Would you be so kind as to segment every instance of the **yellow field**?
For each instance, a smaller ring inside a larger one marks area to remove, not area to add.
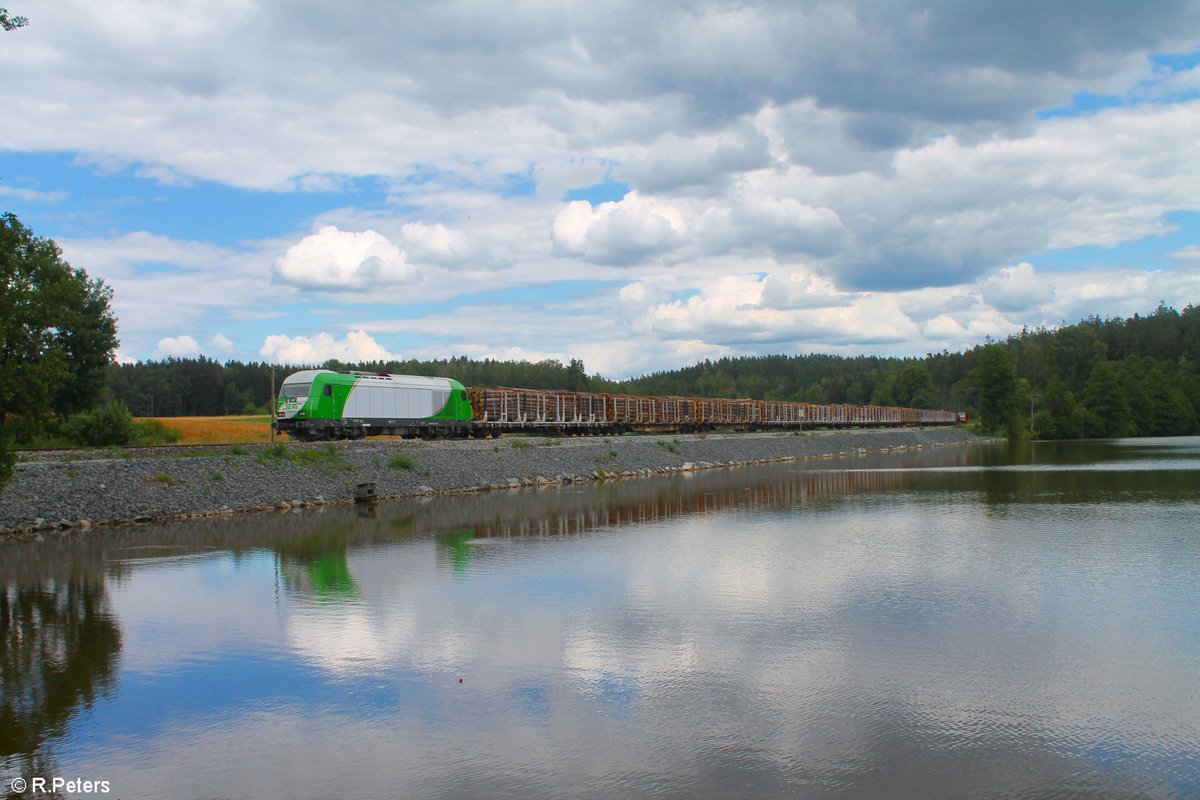
[[[252,417],[171,417],[155,418],[164,425],[179,431],[183,434],[179,444],[236,444],[266,442],[270,442],[270,417],[265,415]],[[284,441],[285,437],[280,436],[277,440]]]

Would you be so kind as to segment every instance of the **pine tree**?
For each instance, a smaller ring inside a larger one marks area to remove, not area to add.
[[[989,433],[1006,431],[1013,436],[1019,427],[1017,420],[1017,382],[1006,348],[999,344],[989,344],[980,349],[974,376],[978,391],[978,404],[977,409],[982,428]]]

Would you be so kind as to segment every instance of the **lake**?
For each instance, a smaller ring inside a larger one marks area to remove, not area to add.
[[[109,793],[62,790],[62,796],[127,798],[406,797],[1200,798],[1200,438],[940,448],[635,480],[150,526],[103,529],[0,545],[3,701],[0,705],[0,779],[34,797],[34,778],[106,782]]]

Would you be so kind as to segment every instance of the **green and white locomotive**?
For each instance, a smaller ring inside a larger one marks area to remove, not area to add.
[[[472,414],[465,387],[454,379],[361,372],[342,373],[321,369],[294,372],[283,381],[277,403],[274,425],[277,430],[304,440],[356,439],[372,435],[416,436],[426,438],[468,436],[472,429]]]

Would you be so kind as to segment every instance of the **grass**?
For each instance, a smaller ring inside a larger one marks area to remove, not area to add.
[[[299,448],[280,443],[276,443],[260,451],[255,461],[265,465],[287,463],[310,467],[320,472],[328,474],[338,471],[354,471],[354,465],[346,459],[342,451],[333,444],[320,448]]]
[[[131,422],[129,446],[138,446],[172,444],[179,442],[182,437],[180,431],[163,423],[156,419],[143,419],[133,418]],[[21,449],[28,450],[61,449],[80,449],[96,447],[118,447],[122,445],[90,445],[72,438],[61,430],[57,432],[43,433],[26,442],[21,442]]]
[[[173,486],[178,482],[172,475],[165,473],[158,473],[151,478],[151,479],[160,483],[166,486]]]
[[[595,457],[595,461],[599,464],[604,465],[609,465],[618,457],[618,451],[614,450],[611,450],[606,454],[599,455]]]
[[[510,447],[517,449],[524,449],[542,447],[550,447],[562,445],[562,439],[552,435],[530,435],[525,438],[519,438],[511,437],[508,439]],[[498,445],[493,445],[493,450],[498,451]]]
[[[406,453],[396,453],[390,457],[388,465],[391,469],[396,470],[402,469],[412,471],[416,463],[414,456]]]
[[[134,423],[148,423],[152,426],[156,424],[179,433],[179,443],[186,445],[191,444],[233,444],[262,443],[270,441],[270,416],[243,416],[241,417],[192,417],[136,418]]]
[[[656,444],[661,447],[666,451],[673,454],[678,454],[679,450],[679,441],[676,439],[669,442],[661,440],[656,441]]]

